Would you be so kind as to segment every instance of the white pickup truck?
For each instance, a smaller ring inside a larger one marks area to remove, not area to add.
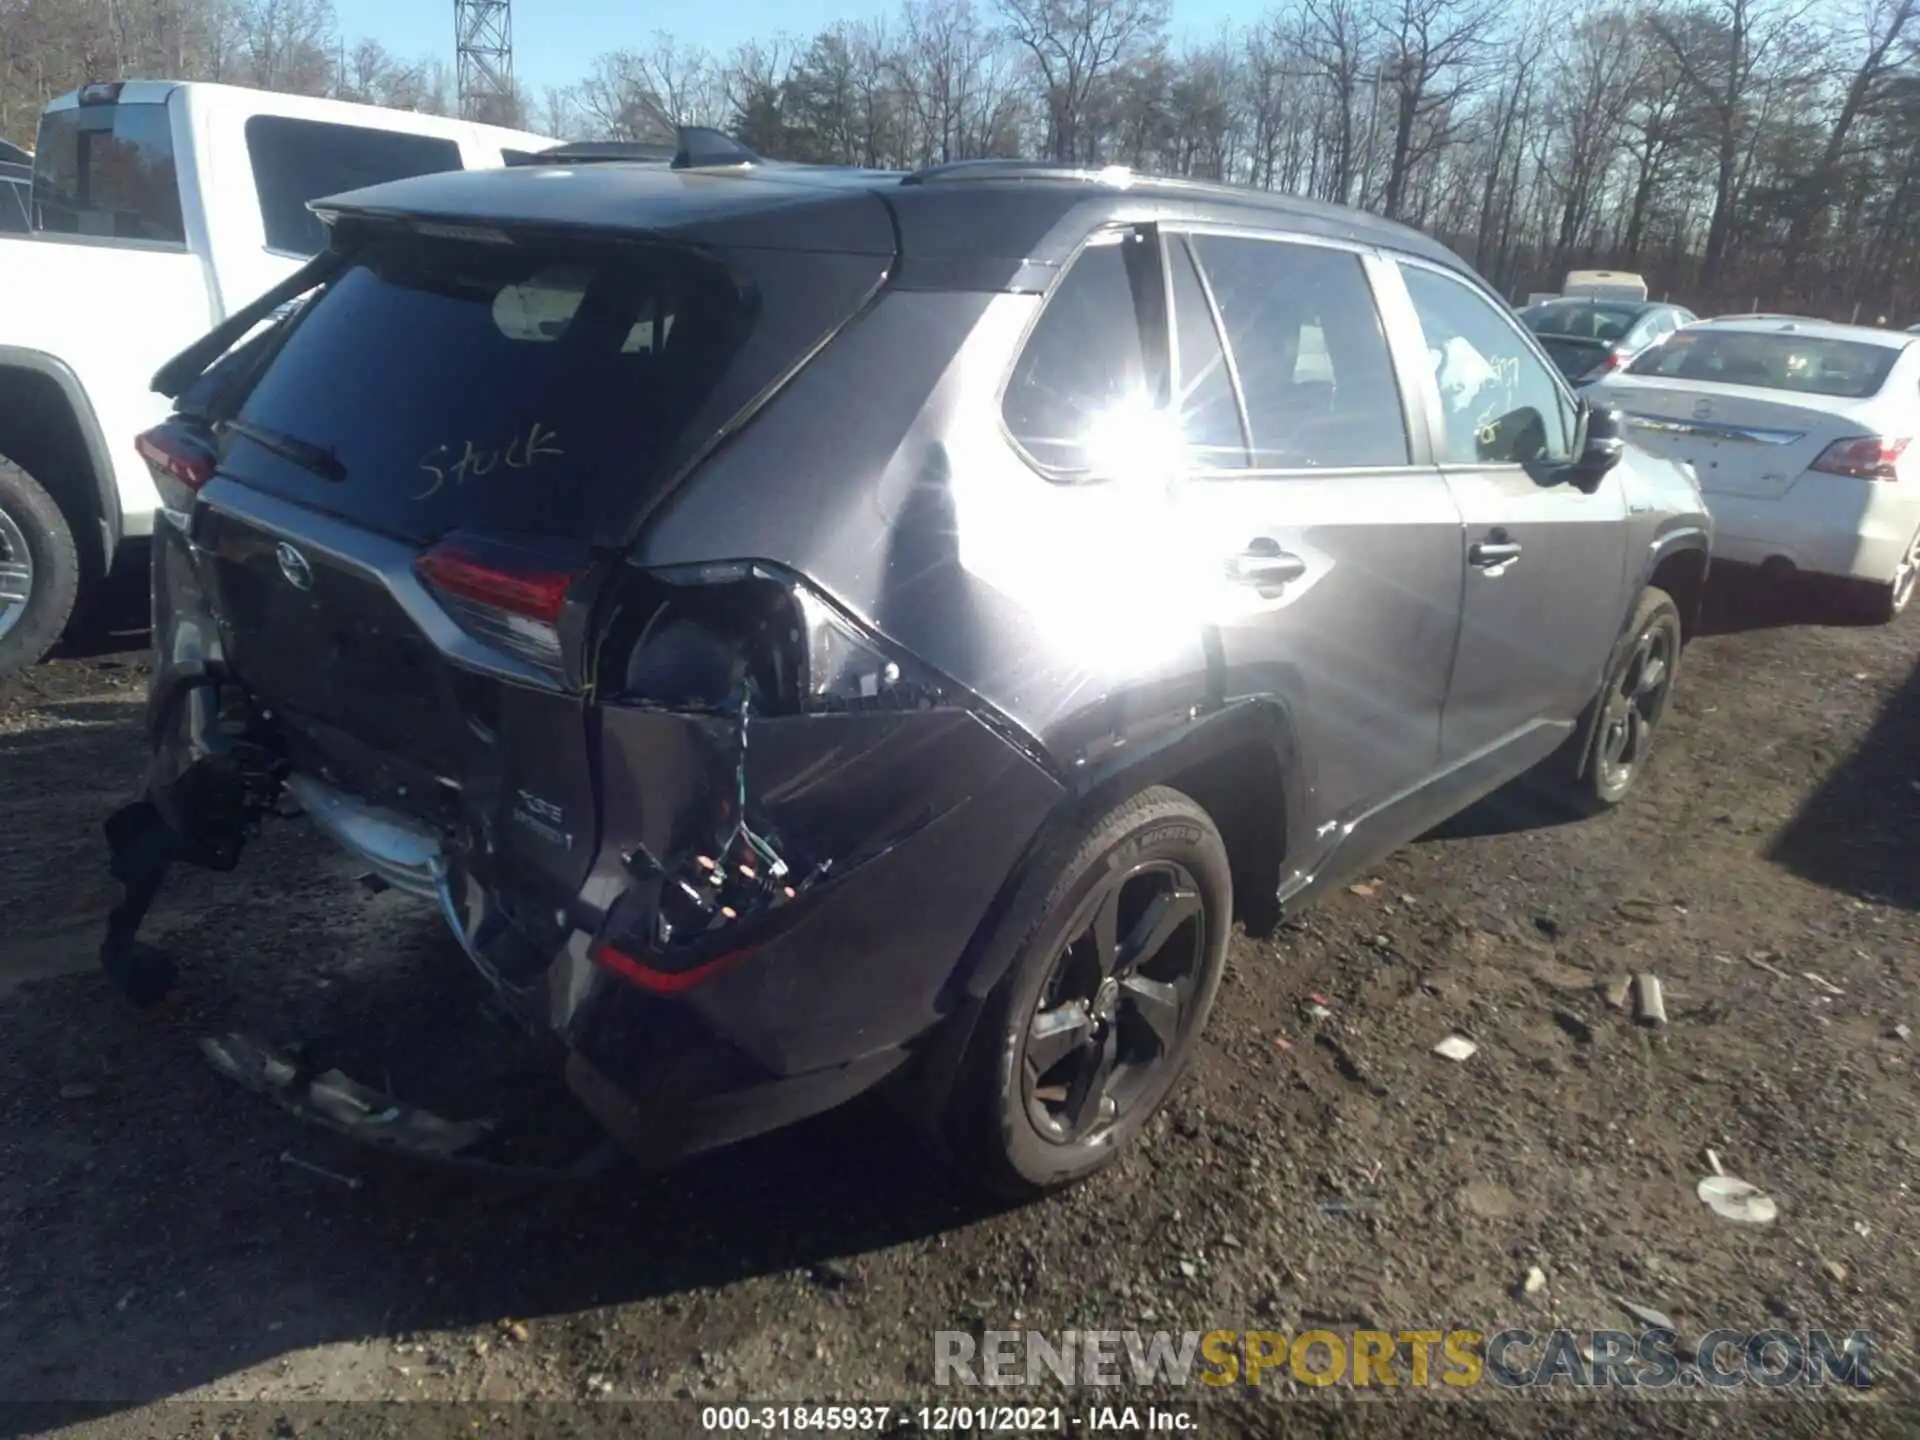
[[[58,640],[75,609],[130,543],[150,535],[158,498],[134,437],[166,417],[168,403],[149,390],[156,369],[227,316],[291,275],[325,243],[308,201],[388,180],[450,169],[497,167],[554,145],[540,136],[414,113],[210,84],[130,81],[89,86],[52,102],[43,114],[32,160],[32,231],[0,235],[0,678],[36,661]]]

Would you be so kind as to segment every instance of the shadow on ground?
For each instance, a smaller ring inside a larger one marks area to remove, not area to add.
[[[1818,787],[1769,845],[1768,858],[1805,879],[1860,898],[1920,911],[1920,664],[1916,667],[1884,708],[1860,746]]]
[[[1722,635],[1793,626],[1821,626],[1835,628],[1861,628],[1864,623],[1849,612],[1848,597],[1842,588],[1807,575],[1765,575],[1756,567],[1720,563],[1715,565],[1702,603],[1697,633],[1704,635]]]

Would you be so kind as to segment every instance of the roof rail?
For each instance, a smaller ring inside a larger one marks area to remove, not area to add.
[[[507,163],[517,165],[569,165],[615,162],[665,164],[674,169],[701,169],[765,164],[761,157],[732,137],[709,127],[687,126],[679,128],[673,145],[632,141],[603,141],[567,142],[536,153],[512,155]]]
[[[1091,167],[1073,162],[996,159],[979,159],[943,163],[924,167],[906,176],[901,184],[912,185],[974,180],[1062,180],[1124,188],[1138,178],[1130,168],[1123,166]]]

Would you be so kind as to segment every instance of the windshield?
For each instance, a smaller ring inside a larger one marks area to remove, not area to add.
[[[47,232],[180,245],[185,239],[169,112],[165,104],[150,103],[75,106],[46,112],[41,119],[34,162],[33,193],[40,228]]]
[[[221,468],[245,482],[408,539],[429,539],[462,526],[535,535],[577,535],[589,530],[604,501],[626,497],[655,470],[723,367],[741,330],[739,293],[709,264],[660,250],[537,250],[412,240],[380,242],[302,310],[239,408]]]
[[[1644,312],[1638,307],[1597,304],[1545,305],[1524,311],[1523,318],[1537,334],[1570,336],[1608,341],[1624,339]]]
[[[1728,330],[1693,330],[1678,332],[1628,366],[1628,374],[1769,389],[1840,398],[1866,398],[1879,392],[1900,352],[1898,347],[1789,333]]]

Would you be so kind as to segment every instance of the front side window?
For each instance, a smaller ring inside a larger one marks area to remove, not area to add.
[[[1254,468],[1266,470],[1393,467],[1409,464],[1409,452],[1399,392],[1378,312],[1358,254],[1307,244],[1244,237],[1201,235],[1193,243],[1221,312],[1245,399]]]
[[[245,136],[268,248],[304,257],[314,255],[326,246],[324,227],[307,207],[311,201],[394,180],[464,168],[459,144],[449,139],[270,115],[256,115],[246,120]]]
[[[1464,282],[1423,267],[1402,265],[1401,270],[1421,326],[1443,409],[1442,463],[1491,465],[1565,462],[1571,459],[1573,415],[1562,388],[1516,326],[1486,298]]]
[[[1084,475],[1098,468],[1105,433],[1130,414],[1144,414],[1153,403],[1138,299],[1158,280],[1152,262],[1131,258],[1128,252],[1146,244],[1134,231],[1099,235],[1079,255],[1053,291],[1014,368],[1003,399],[1002,413],[1009,432],[1035,462],[1051,471]]]
[[[32,192],[42,230],[52,233],[184,245],[185,235],[169,113],[165,103],[114,103],[50,110],[41,117]]]

